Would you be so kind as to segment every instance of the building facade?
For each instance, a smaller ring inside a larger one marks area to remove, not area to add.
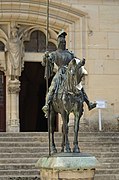
[[[0,1],[0,131],[14,132],[25,131],[47,131],[47,121],[44,117],[42,110],[41,110],[45,100],[46,87],[44,77],[44,68],[41,64],[43,54],[45,51],[46,31],[47,17],[47,0],[7,0],[3,1]],[[80,58],[86,57],[86,68],[88,72],[88,75],[85,79],[84,87],[91,101],[99,101],[105,103],[105,108],[101,109],[101,114],[97,108],[91,111],[84,105],[85,111],[81,121],[82,130],[98,130],[99,115],[101,115],[102,127],[103,131],[112,130],[117,131],[119,127],[119,84],[118,86],[119,78],[119,0],[59,0],[49,0],[49,29],[48,36],[49,42],[48,47],[51,51],[56,49],[57,42],[56,41],[58,32],[63,28],[67,33],[67,48],[75,53],[76,56]],[[56,128],[59,128],[59,122],[57,122]]]

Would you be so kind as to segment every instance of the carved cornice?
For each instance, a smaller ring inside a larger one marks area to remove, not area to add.
[[[0,13],[1,21],[4,21],[10,19],[11,21],[14,20],[25,22],[27,21],[29,23],[38,24],[42,25],[46,24],[47,3],[43,0],[34,0],[36,1],[28,0],[20,0],[19,2],[14,0],[15,1],[9,1],[5,0],[1,2],[1,9]],[[51,1],[50,4],[50,13],[49,11],[50,17],[50,27],[53,28],[54,28],[59,31],[62,28],[66,29],[64,28],[68,27],[71,24],[75,23],[79,18],[87,15],[87,13],[73,7],[71,3],[67,3],[67,4],[64,2],[60,3],[57,1]]]

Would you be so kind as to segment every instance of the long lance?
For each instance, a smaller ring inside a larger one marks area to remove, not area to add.
[[[47,0],[47,16],[46,31],[46,52],[48,52],[48,42],[49,28],[49,0]],[[48,115],[48,134],[49,148],[49,156],[51,156],[50,141],[50,104],[49,102]],[[49,75],[48,68],[49,70],[48,65],[49,65],[48,61],[48,57],[47,56],[46,63],[46,95],[48,92],[48,81]]]

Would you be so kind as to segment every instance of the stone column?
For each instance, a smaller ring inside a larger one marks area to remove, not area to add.
[[[14,80],[9,80],[8,83],[8,88],[9,98],[9,102],[10,114],[8,122],[8,131],[11,132],[19,132],[20,127],[19,122],[19,97],[20,85],[20,81],[16,79]]]

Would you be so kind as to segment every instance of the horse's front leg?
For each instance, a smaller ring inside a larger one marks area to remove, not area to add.
[[[83,105],[82,108],[80,106],[80,111],[78,107],[77,110],[74,114],[75,118],[74,123],[74,139],[73,146],[74,144],[73,151],[75,153],[79,153],[80,151],[80,149],[78,145],[78,139],[79,125],[80,119],[83,113]]]
[[[52,141],[51,150],[51,154],[56,153],[57,153],[57,150],[55,144],[54,138],[55,126],[55,119],[56,115],[54,111],[51,111],[50,114],[50,125],[51,133]]]
[[[61,152],[64,152],[65,142],[65,133],[63,129],[64,129],[62,124],[62,139],[61,148]]]
[[[62,139],[63,137],[62,144],[62,152],[64,149],[64,152],[71,152],[71,149],[69,144],[68,133],[68,126],[69,118],[69,114],[68,114],[65,112],[64,112],[60,115],[62,116],[63,124],[63,134]],[[65,150],[64,148],[65,146]]]
[[[79,153],[80,151],[80,149],[78,145],[78,138],[79,124],[79,117],[75,115],[74,124],[74,137],[73,146],[74,144],[73,151],[75,153]]]

